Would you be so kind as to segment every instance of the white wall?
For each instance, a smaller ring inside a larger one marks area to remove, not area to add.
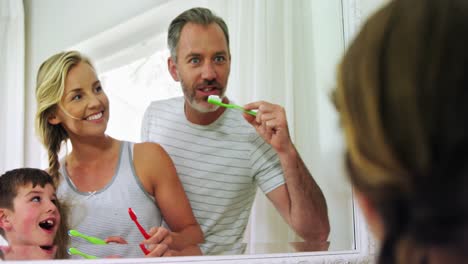
[[[363,21],[370,15],[371,15],[379,8],[384,4],[390,0],[359,0],[360,4],[361,8],[362,6]]]

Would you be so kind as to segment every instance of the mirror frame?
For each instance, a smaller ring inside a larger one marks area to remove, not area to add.
[[[345,251],[325,252],[327,251],[317,252],[285,253],[223,256],[210,256],[178,257],[164,258],[112,259],[86,260],[87,264],[118,263],[124,264],[139,263],[196,263],[258,263],[287,264],[322,263],[320,264],[337,263],[371,263],[375,260],[377,249],[377,245],[369,231],[365,220],[353,196],[354,228],[354,241],[355,249]],[[363,15],[363,0],[341,0],[342,7],[344,48],[347,47],[357,31],[360,27]],[[102,44],[114,42],[115,38],[109,37],[111,32],[106,32],[101,35],[83,42],[71,48],[85,51],[94,58],[98,58],[99,54],[103,54]],[[61,264],[82,262],[82,260],[58,260],[53,263]],[[124,29],[127,33],[131,31],[131,24],[136,23],[141,24],[137,20],[130,21],[129,26]],[[22,263],[38,264],[39,263],[50,263],[47,261],[26,261]]]

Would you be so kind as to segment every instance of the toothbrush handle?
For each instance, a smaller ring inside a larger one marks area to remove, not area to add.
[[[230,105],[232,108],[240,110],[253,116],[256,116],[256,112],[251,110],[247,110],[242,107],[241,106],[232,104],[233,105]]]
[[[106,245],[107,243],[103,240],[98,238],[92,237],[88,237],[87,239],[90,243],[98,245]]]
[[[244,108],[244,112],[245,112],[253,116],[256,116],[257,113],[255,111],[249,110],[245,110]]]
[[[75,230],[71,230],[75,232],[72,232],[68,234],[75,237],[79,237],[82,238],[91,243],[97,245],[106,245],[107,243],[103,240],[99,238],[85,235]]]
[[[144,237],[146,239],[150,238],[150,236],[140,224],[136,219],[135,221],[134,221],[138,228],[140,232]]]
[[[84,253],[85,252],[82,252],[76,248],[69,248],[68,251],[69,254],[82,256],[83,257],[86,259],[98,259],[98,257]]]
[[[98,259],[98,257],[91,255],[81,252],[80,252],[79,256],[80,255],[87,259]]]
[[[88,236],[81,234],[79,234],[79,238],[80,237],[84,239],[93,244],[98,245],[104,245],[108,244],[103,240],[95,237]]]
[[[147,255],[151,252],[142,244],[139,244],[140,248],[143,252],[146,256]]]

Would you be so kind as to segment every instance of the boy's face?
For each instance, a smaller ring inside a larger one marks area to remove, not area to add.
[[[2,225],[10,245],[23,245],[40,246],[45,250],[52,250],[51,246],[53,245],[54,238],[60,223],[60,216],[56,204],[56,197],[55,190],[52,185],[48,184],[43,187],[37,185],[33,188],[31,183],[27,185],[18,187],[17,194],[13,201],[13,211],[8,209],[3,209]]]

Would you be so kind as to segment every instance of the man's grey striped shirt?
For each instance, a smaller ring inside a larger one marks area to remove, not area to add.
[[[212,124],[205,126],[196,125],[187,121],[184,112],[184,97],[178,97],[166,100],[152,102],[145,112],[142,128],[142,140],[156,142],[162,145],[172,158],[195,215],[204,233],[206,242],[200,247],[205,254],[237,254],[243,252],[242,237],[247,224],[256,191],[258,185],[263,192],[267,193],[284,184],[283,172],[276,152],[258,135],[253,127],[246,122],[239,111],[228,109]]]

